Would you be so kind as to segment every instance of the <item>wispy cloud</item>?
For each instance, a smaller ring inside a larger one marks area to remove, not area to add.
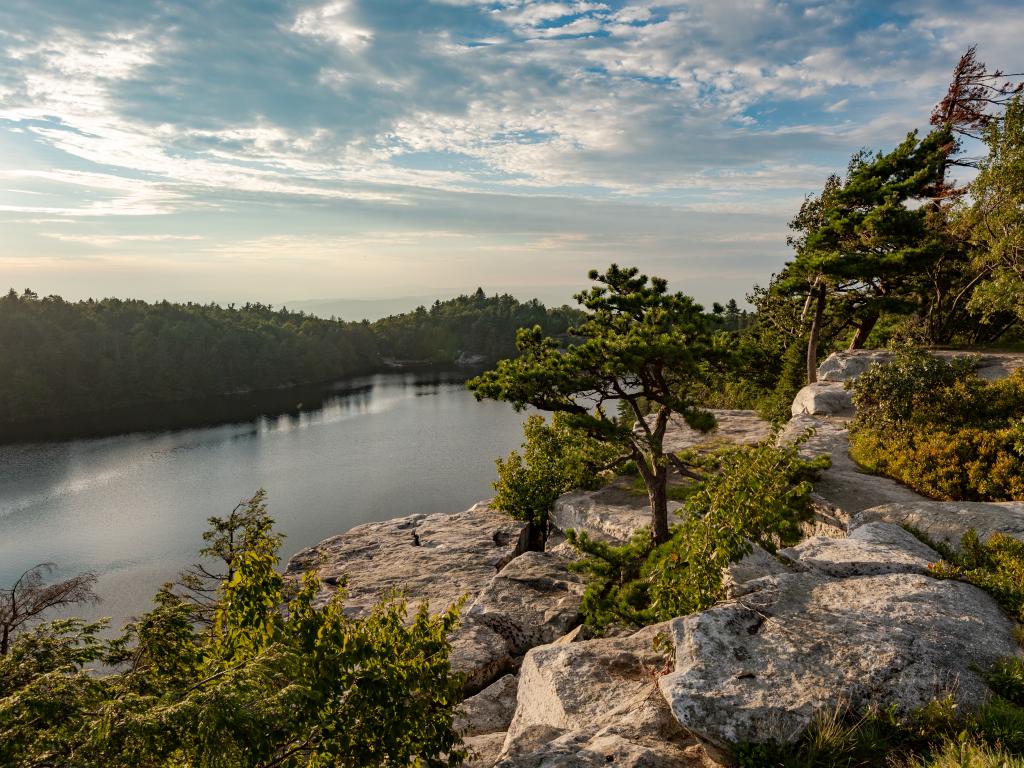
[[[48,241],[64,248],[180,247],[193,261],[217,247],[263,253],[374,254],[421,247],[438,230],[466,235],[457,245],[467,253],[513,253],[523,266],[531,249],[574,261],[587,249],[596,255],[642,251],[680,276],[708,255],[681,253],[697,241],[720,249],[724,261],[746,243],[753,278],[772,232],[778,232],[777,261],[784,256],[785,222],[794,205],[860,146],[887,146],[924,122],[960,50],[973,41],[992,65],[1015,70],[1022,23],[1005,0],[910,0],[897,6],[854,0],[784,2],[735,0],[277,0],[261,3],[7,0],[0,9],[0,155],[0,212],[22,229],[8,235],[19,248]],[[152,231],[47,232],[26,218],[129,223],[157,216],[175,226],[152,225]],[[713,216],[765,217],[772,225],[738,242],[724,239]],[[621,240],[588,213],[597,203],[625,231]],[[650,240],[636,240],[630,217],[659,222]],[[547,225],[553,209],[572,217],[555,233]],[[376,239],[387,226],[411,245]]]

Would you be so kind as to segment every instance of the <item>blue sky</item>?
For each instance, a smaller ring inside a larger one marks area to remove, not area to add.
[[[0,17],[0,284],[75,297],[112,295],[222,301],[446,295],[482,287],[561,301],[585,282],[586,270],[612,262],[636,264],[705,302],[740,297],[786,260],[786,223],[801,201],[860,147],[889,148],[913,128],[924,127],[960,53],[972,43],[990,66],[1020,71],[1024,13],[1018,2],[933,0],[897,2],[719,0],[655,2],[478,0],[3,0]]]

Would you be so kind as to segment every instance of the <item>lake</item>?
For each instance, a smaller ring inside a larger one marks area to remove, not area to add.
[[[58,563],[62,576],[88,570],[98,574],[99,607],[82,606],[71,612],[85,617],[112,616],[114,627],[146,609],[155,590],[196,559],[208,516],[225,514],[260,487],[267,489],[270,513],[286,536],[282,558],[361,523],[412,514],[459,511],[492,494],[495,458],[520,445],[524,416],[503,403],[476,401],[460,382],[438,374],[387,374],[346,382],[343,389],[327,397],[315,410],[199,429],[129,434],[106,438],[0,446],[0,585],[8,587],[25,568],[44,561]]]

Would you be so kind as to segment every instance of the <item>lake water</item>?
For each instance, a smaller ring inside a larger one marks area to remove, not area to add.
[[[523,416],[501,402],[477,402],[462,384],[436,376],[389,374],[346,383],[346,391],[330,397],[316,411],[199,429],[157,433],[139,433],[99,439],[0,446],[0,586],[8,587],[24,569],[42,561],[58,563],[61,575],[93,570],[98,576],[99,607],[80,606],[73,613],[87,617],[112,616],[114,627],[146,609],[155,590],[195,560],[209,515],[226,515],[237,502],[264,486],[277,528],[286,534],[282,557],[361,523],[410,514],[459,511],[492,494],[494,460],[520,444]]]

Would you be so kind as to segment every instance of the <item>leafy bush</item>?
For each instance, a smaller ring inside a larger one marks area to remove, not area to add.
[[[568,414],[554,413],[549,425],[541,415],[530,415],[523,426],[525,441],[522,445],[522,455],[514,450],[504,459],[496,459],[498,479],[493,485],[496,494],[491,504],[494,508],[505,512],[515,519],[527,522],[530,529],[531,548],[541,550],[547,537],[549,514],[559,495],[573,489],[592,487],[597,479],[599,470],[619,455],[614,446],[599,442],[571,426]]]
[[[859,413],[851,426],[851,454],[866,470],[888,475],[933,498],[971,500],[1024,499],[1024,373],[1020,372],[998,382],[985,382],[974,375],[975,361],[965,358],[944,361],[919,350],[901,350],[888,365],[874,365],[852,384],[853,397]]]
[[[1024,427],[1024,422],[999,430],[966,427],[958,429],[888,429],[862,426],[851,432],[850,455],[866,470],[894,478],[927,496],[940,499],[991,501],[1024,499],[1024,451],[1022,445]]]
[[[74,619],[48,623],[18,637],[9,653],[0,657],[0,764],[122,767],[167,765],[224,768],[247,766],[454,766],[465,756],[453,726],[453,708],[461,700],[461,682],[449,669],[447,636],[459,619],[456,606],[435,618],[423,607],[410,617],[402,600],[387,599],[361,618],[345,616],[342,590],[322,608],[313,607],[320,584],[313,573],[292,589],[276,571],[278,539],[267,530],[232,531],[244,545],[231,554],[231,577],[220,582],[211,625],[193,623],[197,607],[167,586],[157,595],[155,608],[128,627],[120,638],[106,642],[98,637],[103,624],[86,624]],[[116,674],[97,674],[96,664],[116,665]]]
[[[929,568],[937,578],[951,578],[966,581],[988,592],[1001,606],[1020,620],[1024,622],[1024,541],[996,532],[985,542],[981,541],[974,530],[969,530],[962,538],[961,551],[956,552],[946,548],[942,551],[943,559]],[[1018,670],[1023,680],[1024,673]]]
[[[587,556],[572,566],[589,577],[581,609],[587,622],[600,628],[614,623],[633,625],[649,624],[708,608],[723,597],[723,569],[749,553],[754,543],[770,551],[799,541],[802,523],[811,516],[808,500],[813,474],[829,465],[826,457],[807,461],[798,455],[798,444],[779,448],[767,442],[756,445],[728,448],[704,458],[688,457],[687,462],[701,462],[706,473],[686,499],[681,522],[674,526],[670,540],[655,548],[647,531],[638,532],[627,546],[614,546],[592,540],[584,533],[569,532],[570,541]]]

